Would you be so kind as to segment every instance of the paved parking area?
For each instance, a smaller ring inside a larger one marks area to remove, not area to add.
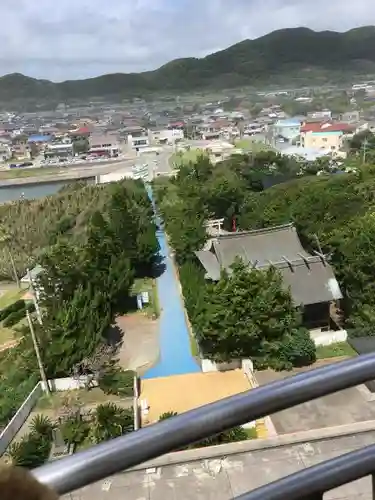
[[[362,421],[375,420],[375,401],[366,401],[363,395],[357,387],[353,387],[297,406],[277,413],[271,416],[272,421],[278,434],[282,434],[343,425]],[[289,377],[298,372],[304,371],[308,371],[311,367],[297,370],[290,372],[276,372],[269,370],[256,372],[256,378],[261,386],[273,381],[283,379]],[[318,363],[313,367],[317,367],[323,363]]]
[[[246,453],[230,455],[222,458],[194,462],[120,474],[63,497],[64,500],[206,500],[228,500],[267,483],[316,464],[373,443],[375,439],[375,431],[362,434],[295,445],[272,448]],[[371,479],[368,477],[331,491],[324,496],[325,500],[339,499],[344,500],[371,500]]]

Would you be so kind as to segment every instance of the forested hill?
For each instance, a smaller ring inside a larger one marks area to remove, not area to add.
[[[366,74],[375,73],[375,26],[369,26],[351,30],[345,33],[328,31],[316,32],[306,28],[300,28],[279,30],[254,40],[246,40],[201,59],[189,58],[174,60],[156,70],[137,74],[110,74],[88,79],[58,83],[30,78],[20,74],[11,74],[0,78],[0,101],[7,101],[21,98],[32,99],[54,99],[58,100],[116,95],[129,96],[143,95],[152,92],[169,90],[186,91],[202,88],[225,88],[243,85],[256,85],[282,83],[310,83],[348,78],[352,74]]]

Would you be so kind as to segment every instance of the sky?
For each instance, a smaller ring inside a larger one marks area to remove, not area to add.
[[[0,0],[0,75],[17,72],[30,76],[58,81],[93,77],[101,74],[118,72],[125,73],[154,69],[175,58],[188,57],[201,57],[248,38],[253,39],[277,29],[304,26],[317,30],[345,31],[358,26],[375,24],[374,0],[113,0]]]

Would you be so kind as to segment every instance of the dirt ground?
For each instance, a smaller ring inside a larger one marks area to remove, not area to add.
[[[123,334],[122,343],[119,355],[119,363],[122,368],[126,370],[128,369],[136,371],[140,376],[144,373],[157,362],[159,355],[159,323],[158,319],[154,320],[139,312],[116,318],[116,324]]]

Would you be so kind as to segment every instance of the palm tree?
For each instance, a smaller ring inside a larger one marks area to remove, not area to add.
[[[166,420],[170,418],[178,415],[178,413],[173,411],[167,411],[160,415],[159,420],[160,421]]]
[[[89,427],[88,423],[82,420],[81,416],[72,417],[65,421],[61,428],[62,436],[64,440],[69,446],[82,444],[88,435],[89,433]]]
[[[119,407],[113,403],[105,403],[107,404],[102,404],[97,407],[93,415],[92,427],[91,428],[90,437],[93,442],[97,443],[118,437],[134,430],[134,422],[133,411]]]
[[[7,455],[11,460],[13,465],[28,468],[33,468],[41,465],[47,461],[49,457],[51,449],[51,441],[46,438],[46,437],[35,434],[30,434],[23,437],[19,442],[13,443],[10,445],[7,451]]]
[[[53,437],[53,431],[56,426],[48,417],[40,414],[37,414],[32,420],[30,426],[30,430],[31,434],[39,435],[40,436],[45,437],[51,441],[52,441]]]

